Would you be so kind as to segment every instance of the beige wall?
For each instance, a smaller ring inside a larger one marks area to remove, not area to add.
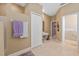
[[[15,52],[25,48],[29,47],[29,39],[27,38],[23,39],[15,38],[12,37],[12,31],[11,20],[18,20],[23,21],[27,21],[26,16],[27,15],[25,15],[20,12],[21,10],[17,5],[15,8],[15,5],[7,4],[6,5],[5,12],[5,16],[3,20],[5,24],[5,55],[7,55]],[[3,6],[3,8],[4,8],[4,7]],[[3,10],[3,12],[4,12],[4,11]]]
[[[44,32],[49,33],[47,34],[51,35],[51,21],[57,22],[56,21],[56,17],[54,16],[49,16],[45,14],[43,14],[44,27]]]
[[[5,55],[8,55],[23,49],[26,48],[30,47],[31,43],[31,38],[30,40],[31,36],[31,30],[30,32],[31,28],[30,23],[31,19],[30,15],[31,17],[30,12],[33,11],[39,13],[41,16],[42,12],[42,7],[38,4],[27,4],[29,5],[25,8],[18,6],[15,4],[0,4],[0,9],[1,7],[0,12],[0,16],[4,16],[3,22],[5,23]],[[26,39],[13,38],[12,35],[12,28],[11,21],[12,21],[15,20],[25,21],[29,22],[29,37],[25,38]]]
[[[72,4],[68,4],[61,8],[56,15],[56,19],[58,23],[59,21],[60,31],[58,32],[57,33],[57,37],[60,41],[61,40],[61,27],[62,23],[61,25],[61,19],[63,15],[65,15],[73,13],[79,12],[79,4],[77,3],[70,3]]]
[[[0,3],[0,9],[1,7],[0,12],[1,17],[2,16],[6,16],[7,13],[6,12],[8,8],[11,10],[15,11],[19,13],[24,13],[24,8],[19,6],[15,4],[10,4],[4,3]]]
[[[44,15],[43,19],[44,23],[44,32],[49,33],[47,34],[52,34],[50,33],[51,31],[51,17],[45,14],[42,15]]]
[[[2,21],[3,20],[3,16],[2,19],[0,17],[0,54],[1,56],[4,55],[4,25]]]

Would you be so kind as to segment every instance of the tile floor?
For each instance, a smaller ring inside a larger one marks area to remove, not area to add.
[[[76,43],[78,43],[74,41],[74,42],[73,44],[73,41],[66,41],[65,40],[64,45],[62,42],[53,40],[53,39],[50,40],[48,40],[44,42],[44,44],[38,47],[32,49],[32,53],[33,51],[34,55],[39,56],[79,56],[79,50],[77,44],[74,44]],[[72,43],[69,43],[70,42]]]

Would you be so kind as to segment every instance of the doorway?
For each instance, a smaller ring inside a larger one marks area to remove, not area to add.
[[[56,21],[54,20],[55,21],[51,21],[51,35],[52,39],[56,39]]]
[[[77,33],[77,14],[68,14],[70,15],[66,15],[62,17],[62,42],[64,45],[73,46],[77,47],[78,46]]]

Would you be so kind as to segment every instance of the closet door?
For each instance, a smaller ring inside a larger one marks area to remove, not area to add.
[[[52,37],[53,39],[56,35],[56,22],[52,22]]]
[[[36,13],[32,12],[31,15],[31,45],[32,49],[34,47],[36,47],[42,44],[42,19],[40,15]]]
[[[3,23],[4,22],[0,21],[0,56],[4,55],[4,28]]]

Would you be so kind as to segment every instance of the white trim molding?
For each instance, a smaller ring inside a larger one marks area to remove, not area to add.
[[[24,48],[26,49],[21,50],[9,55],[7,56],[18,56],[22,54],[31,50],[30,46],[29,48]]]

